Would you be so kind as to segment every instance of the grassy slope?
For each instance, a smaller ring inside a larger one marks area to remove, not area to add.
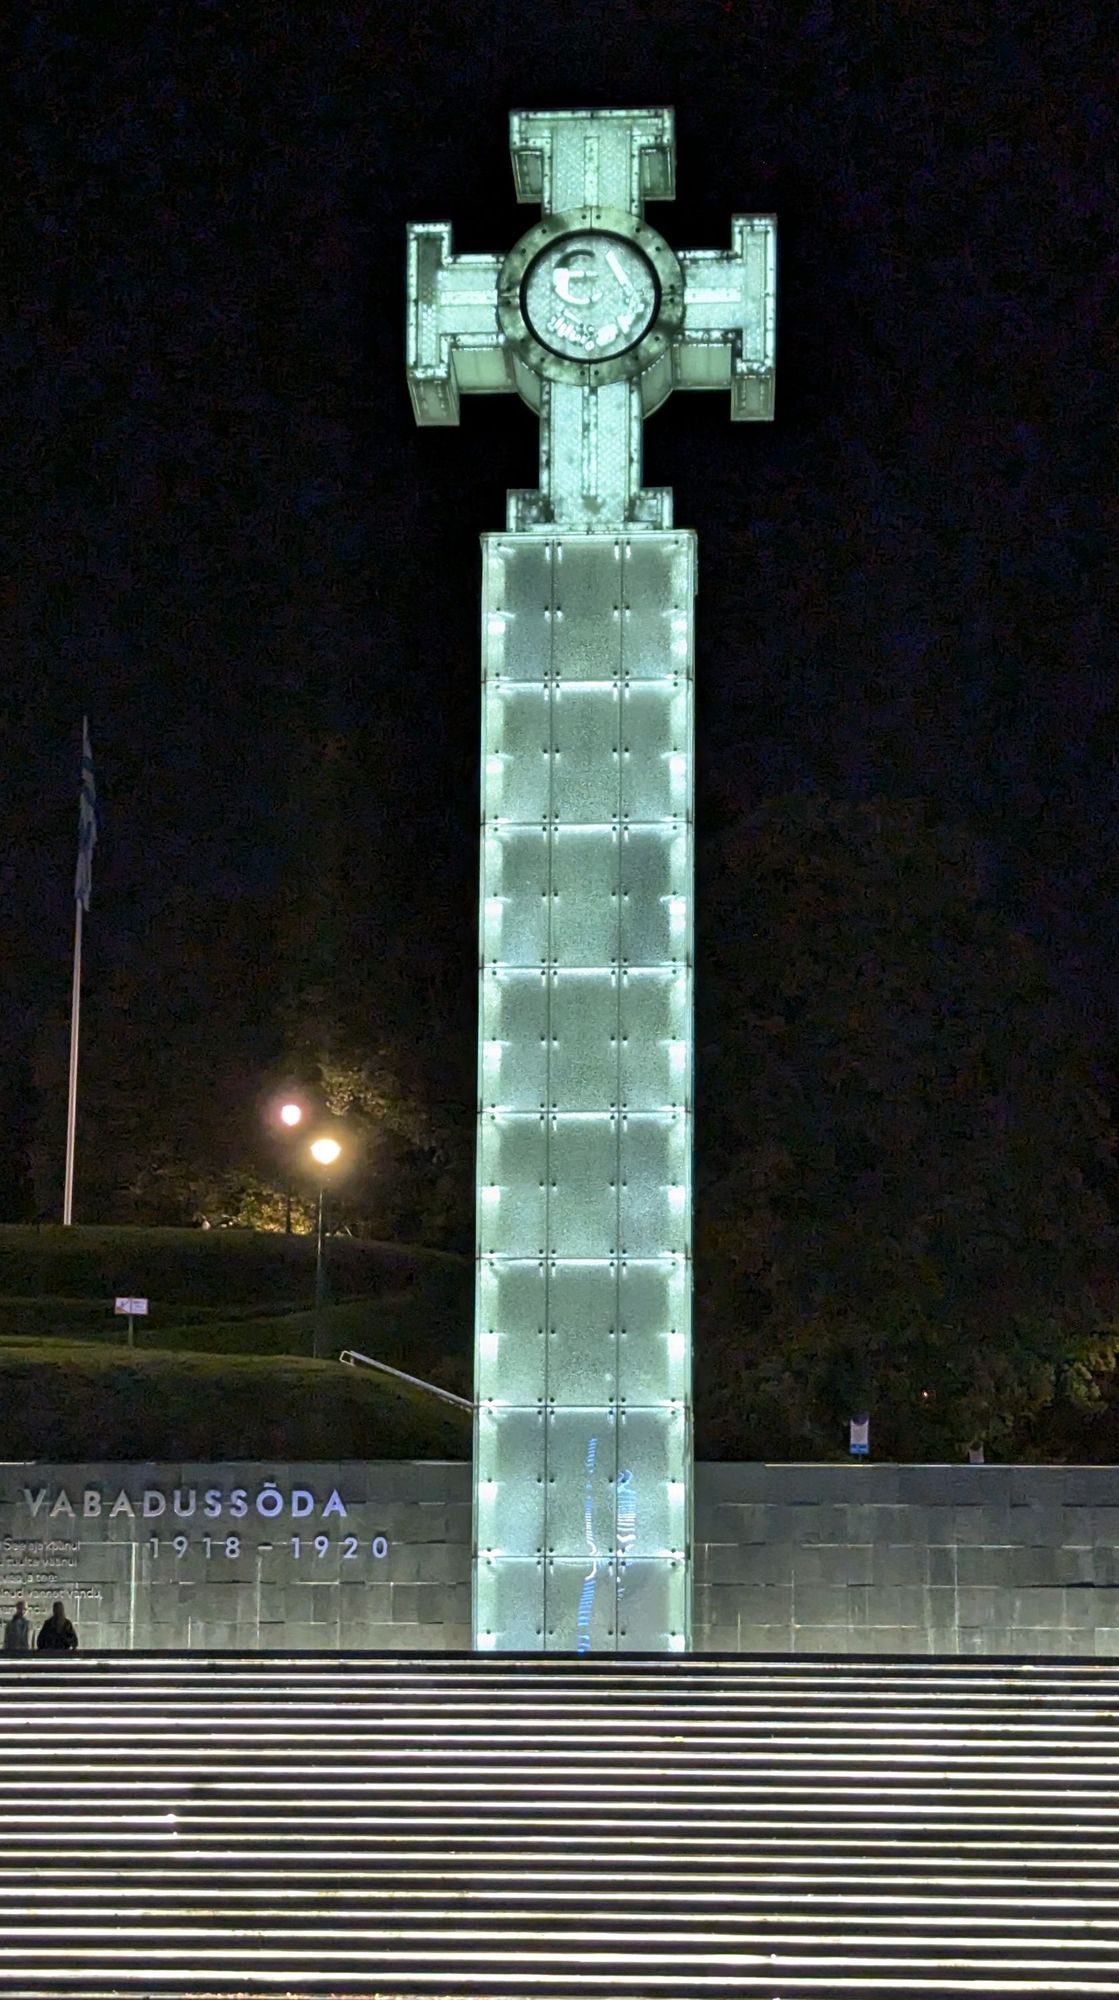
[[[22,1347],[10,1342],[0,1354],[0,1456],[8,1458],[185,1460],[218,1458],[465,1457],[470,1451],[470,1416],[430,1397],[327,1362],[258,1357],[154,1353],[137,1356],[117,1348],[55,1342]]]
[[[369,1374],[311,1360],[315,1248],[312,1239],[246,1232],[119,1229],[0,1228],[0,1456],[153,1458],[243,1456],[462,1456],[469,1451],[469,1419],[428,1395],[393,1389]],[[467,1261],[433,1252],[335,1238],[328,1247],[333,1302],[323,1318],[327,1353],[352,1347],[468,1394],[471,1273]],[[124,1323],[111,1312],[114,1294],[127,1291],[149,1296],[152,1315],[136,1325],[136,1350],[124,1348]]]
[[[0,1298],[44,1296],[109,1302],[119,1293],[149,1295],[156,1310],[163,1304],[200,1308],[287,1306],[294,1302],[311,1303],[314,1288],[315,1244],[313,1236],[237,1230],[0,1226]],[[332,1292],[338,1298],[370,1295],[399,1288],[403,1282],[462,1273],[466,1260],[428,1249],[360,1241],[343,1237],[328,1242],[328,1263]]]

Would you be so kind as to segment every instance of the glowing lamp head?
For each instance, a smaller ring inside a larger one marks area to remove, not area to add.
[[[279,1112],[280,1120],[285,1127],[292,1129],[296,1127],[301,1123],[303,1116],[302,1106],[294,1101],[287,1101],[282,1104]]]
[[[329,1166],[335,1163],[339,1157],[342,1149],[340,1145],[336,1140],[329,1138],[321,1138],[313,1141],[310,1148],[311,1156],[319,1166]]]

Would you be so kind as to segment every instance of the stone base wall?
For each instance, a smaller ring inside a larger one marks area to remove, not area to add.
[[[703,1465],[696,1468],[694,1637],[697,1651],[734,1652],[1119,1656],[1119,1468],[1103,1467],[851,1465]]]
[[[0,1606],[6,1619],[16,1594],[26,1595],[33,1624],[41,1623],[55,1597],[63,1598],[84,1649],[467,1650],[470,1642],[471,1469],[462,1463],[404,1461],[325,1464],[31,1465],[0,1467]]]
[[[0,1467],[0,1616],[23,1594],[36,1627],[61,1596],[87,1650],[468,1650],[470,1643],[470,1467],[445,1461],[286,1465],[8,1465]],[[695,1650],[702,1652],[1119,1656],[1119,1468],[853,1465],[699,1465],[695,1482]]]

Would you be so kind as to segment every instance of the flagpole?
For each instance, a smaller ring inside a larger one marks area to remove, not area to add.
[[[72,1225],[79,1047],[83,915],[90,902],[92,856],[97,837],[96,791],[87,717],[83,716],[78,855],[74,883],[75,915],[69,1075],[63,1213],[63,1227]]]
[[[72,1225],[73,1188],[76,1123],[80,1013],[83,903],[78,897],[75,901],[75,913],[69,1075],[63,1215],[63,1226]]]

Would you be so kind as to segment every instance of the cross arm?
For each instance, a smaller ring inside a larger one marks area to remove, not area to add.
[[[451,227],[447,224],[419,224],[408,227],[408,289],[407,370],[410,393],[418,424],[458,424],[460,392],[514,391],[513,367],[498,324],[497,285],[501,259],[485,255],[453,255]]]
[[[776,264],[776,222],[771,216],[739,216],[732,218],[730,251],[688,251],[679,254],[686,287],[683,332],[674,350],[674,384],[682,388],[730,388],[732,400],[731,415],[734,420],[771,420],[774,407]]]
[[[619,208],[640,216],[645,200],[669,200],[675,194],[675,141],[672,109],[635,110],[603,109],[559,112],[521,111],[510,115],[510,146],[518,202],[540,202],[546,214],[592,205]]]

